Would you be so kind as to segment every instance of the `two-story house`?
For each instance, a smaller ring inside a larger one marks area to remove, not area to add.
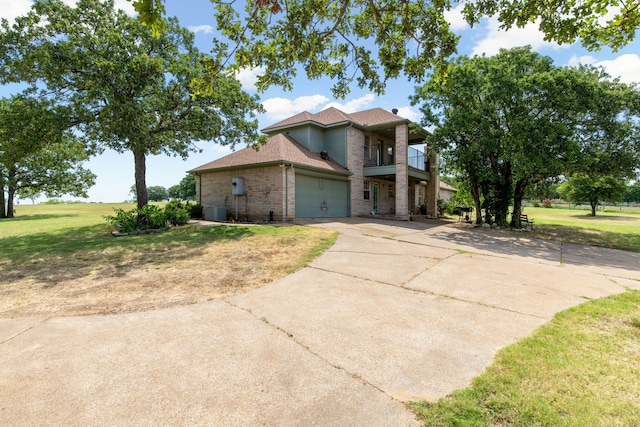
[[[406,221],[411,214],[427,213],[434,216],[437,212],[436,200],[439,184],[435,166],[436,156],[428,156],[411,146],[423,144],[428,134],[410,121],[397,115],[397,111],[390,112],[379,108],[348,114],[332,107],[316,114],[304,112],[263,129],[269,141],[258,149],[246,148],[191,170],[196,178],[196,200],[205,207],[205,219],[220,220],[224,219],[289,221],[300,218],[348,217],[375,214],[389,215]]]

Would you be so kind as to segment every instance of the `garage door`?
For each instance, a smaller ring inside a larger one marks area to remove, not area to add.
[[[319,177],[296,174],[295,207],[295,217],[300,218],[341,217],[349,216],[349,182]]]

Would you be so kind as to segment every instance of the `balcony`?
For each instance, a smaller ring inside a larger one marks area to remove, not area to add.
[[[395,181],[396,169],[396,165],[393,156],[386,156],[378,155],[377,159],[365,160],[364,173],[364,177],[377,177],[381,179],[391,180]],[[425,157],[424,153],[412,147],[408,147],[408,156],[407,160],[408,168],[408,173],[410,181],[425,181],[430,179],[430,175],[428,159]]]
[[[429,167],[428,159],[426,159],[424,153],[412,147],[408,147],[408,166],[411,168],[417,169],[422,171],[429,172]]]

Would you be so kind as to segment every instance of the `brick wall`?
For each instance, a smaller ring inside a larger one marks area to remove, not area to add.
[[[353,175],[350,178],[350,206],[351,216],[356,216],[369,213],[372,208],[372,200],[365,201],[363,198],[364,192],[364,180],[363,176],[364,156],[364,131],[352,127],[347,129],[347,167]]]
[[[427,182],[426,193],[426,206],[428,215],[437,216],[438,211],[437,208],[437,201],[440,183],[439,176],[437,169],[438,161],[438,155],[434,154],[429,159],[431,175],[431,179]]]
[[[408,171],[408,126],[404,123],[396,126],[395,135],[395,151],[396,173],[396,194],[395,213],[398,218],[403,219],[408,219],[409,210]]]
[[[264,167],[227,171],[203,173],[196,178],[202,181],[196,184],[196,199],[204,206],[210,205],[225,206],[230,219],[236,219],[236,196],[232,195],[231,178],[244,178],[244,189],[246,196],[238,196],[238,220],[261,221],[269,220],[269,212],[273,210],[274,220],[283,222],[286,209],[285,200],[285,189],[286,167],[276,166]],[[290,182],[289,189],[289,203],[293,206],[295,198],[295,192],[293,172],[288,172]],[[290,207],[288,214],[292,219],[294,213]]]

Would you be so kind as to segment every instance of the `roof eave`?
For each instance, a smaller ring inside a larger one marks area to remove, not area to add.
[[[318,167],[296,162],[284,160],[280,160],[274,161],[256,163],[252,163],[241,165],[221,167],[216,167],[204,169],[194,169],[187,172],[196,174],[195,175],[212,172],[220,172],[236,170],[248,169],[260,167],[286,165],[290,165],[295,168],[299,168],[318,171],[328,173],[341,174],[339,175],[350,176],[354,174],[346,169],[343,171]]]
[[[304,126],[309,125],[314,125],[318,127],[324,128],[328,128],[335,127],[352,124],[357,124],[350,121],[344,121],[328,124],[323,124],[316,121],[310,120],[306,120],[304,121],[281,126],[273,127],[268,127],[261,130],[261,132],[269,135],[274,134],[281,133],[286,130],[291,128]]]

